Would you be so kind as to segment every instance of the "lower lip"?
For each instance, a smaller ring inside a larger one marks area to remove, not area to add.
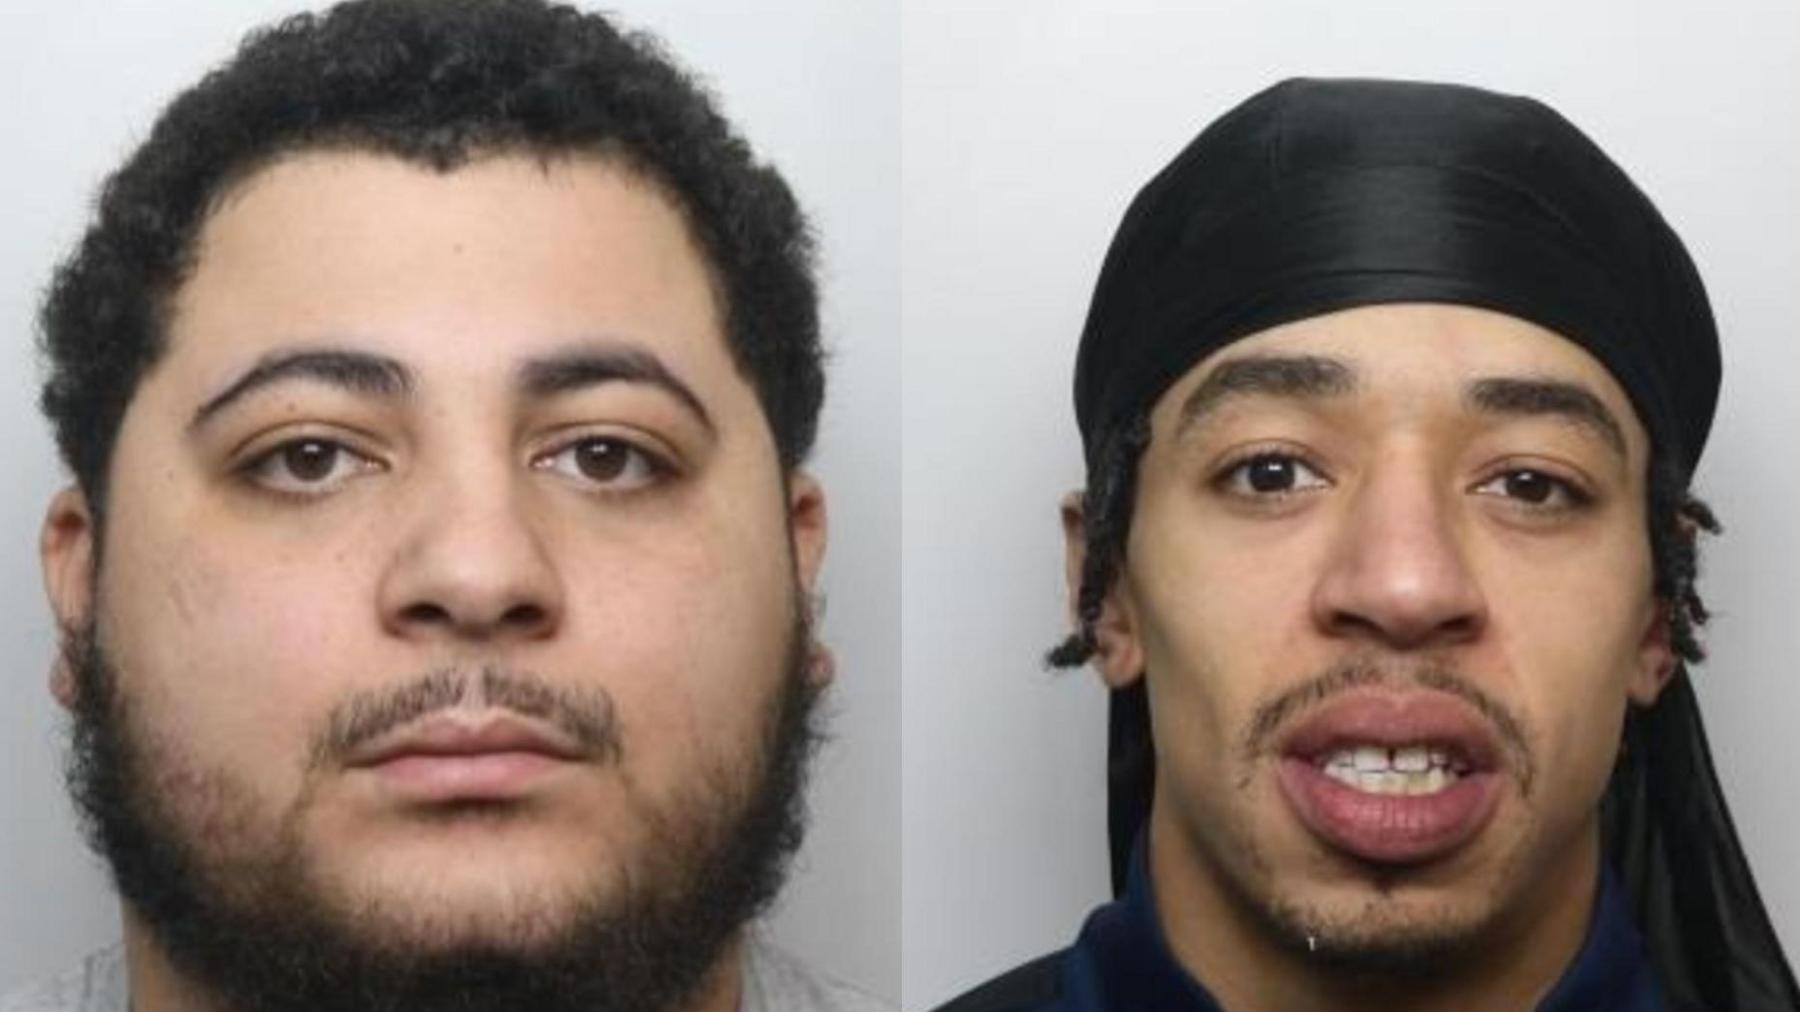
[[[1286,757],[1280,761],[1279,780],[1284,795],[1304,826],[1319,838],[1339,851],[1367,862],[1390,864],[1419,864],[1446,857],[1471,841],[1491,818],[1498,800],[1498,776],[1492,772],[1469,773],[1439,792],[1428,795],[1384,795],[1360,791],[1334,779],[1305,759]]]
[[[420,803],[472,801],[495,801],[515,799],[532,791],[547,777],[570,763],[537,751],[500,751],[483,753],[450,755],[407,754],[368,768],[388,788],[407,800]]]

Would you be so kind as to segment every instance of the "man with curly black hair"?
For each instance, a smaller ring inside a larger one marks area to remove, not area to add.
[[[874,1009],[873,1001],[810,972],[749,929],[778,890],[800,836],[816,703],[833,670],[808,621],[825,535],[824,496],[804,470],[823,394],[812,242],[794,197],[657,45],[594,14],[537,0],[356,0],[253,33],[230,62],[178,97],[104,188],[92,224],[56,275],[40,316],[49,374],[41,399],[74,482],[52,501],[41,539],[46,586],[64,640],[52,690],[73,715],[69,787],[122,900],[125,942],[62,980],[0,1002],[10,1010],[705,1010]]]
[[[1112,691],[1108,775],[1115,900],[1092,914],[1070,948],[1027,964],[948,1004],[943,1012],[1384,1010],[1480,1012],[1770,1012],[1800,1008],[1800,993],[1757,895],[1710,762],[1685,664],[1701,659],[1695,538],[1719,525],[1687,488],[1713,420],[1720,378],[1719,341],[1701,279],[1678,238],[1642,193],[1585,135],[1540,102],[1465,87],[1395,81],[1290,80],[1253,97],[1212,124],[1140,192],[1118,229],[1096,287],[1076,363],[1075,404],[1087,454],[1087,488],[1064,503],[1074,633],[1049,656],[1060,667],[1092,663]]]

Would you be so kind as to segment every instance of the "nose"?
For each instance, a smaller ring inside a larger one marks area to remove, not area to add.
[[[1359,639],[1394,650],[1415,650],[1455,645],[1478,638],[1485,626],[1488,612],[1480,584],[1469,566],[1455,512],[1454,493],[1440,490],[1424,467],[1388,468],[1354,491],[1329,557],[1313,592],[1313,622],[1330,637]]]
[[[449,479],[422,493],[400,523],[396,546],[377,593],[384,626],[391,635],[418,641],[462,642],[527,641],[550,637],[563,618],[564,590],[558,569],[524,497],[528,494],[494,473]]]

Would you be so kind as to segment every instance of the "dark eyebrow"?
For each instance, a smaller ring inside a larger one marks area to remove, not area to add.
[[[278,383],[302,379],[331,385],[354,393],[391,399],[410,394],[414,385],[410,371],[396,360],[370,353],[338,349],[311,349],[271,353],[260,360],[239,378],[199,407],[189,425],[190,432],[200,427],[219,412],[250,394]]]
[[[1259,355],[1235,359],[1219,365],[1182,403],[1176,426],[1177,437],[1231,399],[1250,394],[1292,398],[1318,398],[1343,396],[1353,391],[1357,382],[1355,370],[1342,360],[1319,356]]]
[[[1615,416],[1593,392],[1578,383],[1556,379],[1498,377],[1477,380],[1469,385],[1466,396],[1468,403],[1478,410],[1489,413],[1526,416],[1547,415],[1557,416],[1598,436],[1622,456],[1626,454],[1626,441],[1623,428]]]
[[[661,389],[683,404],[702,424],[709,434],[716,434],[716,427],[698,395],[652,352],[640,346],[599,343],[580,346],[564,352],[528,361],[521,367],[519,385],[521,392],[528,398],[550,397],[605,383],[618,382],[645,384]]]

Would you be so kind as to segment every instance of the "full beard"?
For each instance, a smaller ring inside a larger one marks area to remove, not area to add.
[[[90,844],[109,863],[117,890],[173,968],[226,1008],[244,1012],[417,1010],[587,1012],[670,1012],[694,998],[741,929],[775,897],[803,835],[805,774],[819,736],[813,726],[819,689],[806,672],[810,636],[804,608],[797,608],[781,685],[764,705],[750,774],[708,769],[676,803],[650,815],[640,852],[619,856],[625,872],[587,895],[537,897],[541,909],[522,908],[480,939],[374,930],[391,912],[374,905],[352,914],[323,894],[293,819],[271,828],[245,787],[226,769],[196,769],[134,724],[133,699],[120,690],[118,673],[91,625],[68,634],[63,650],[78,687],[66,774]]]

